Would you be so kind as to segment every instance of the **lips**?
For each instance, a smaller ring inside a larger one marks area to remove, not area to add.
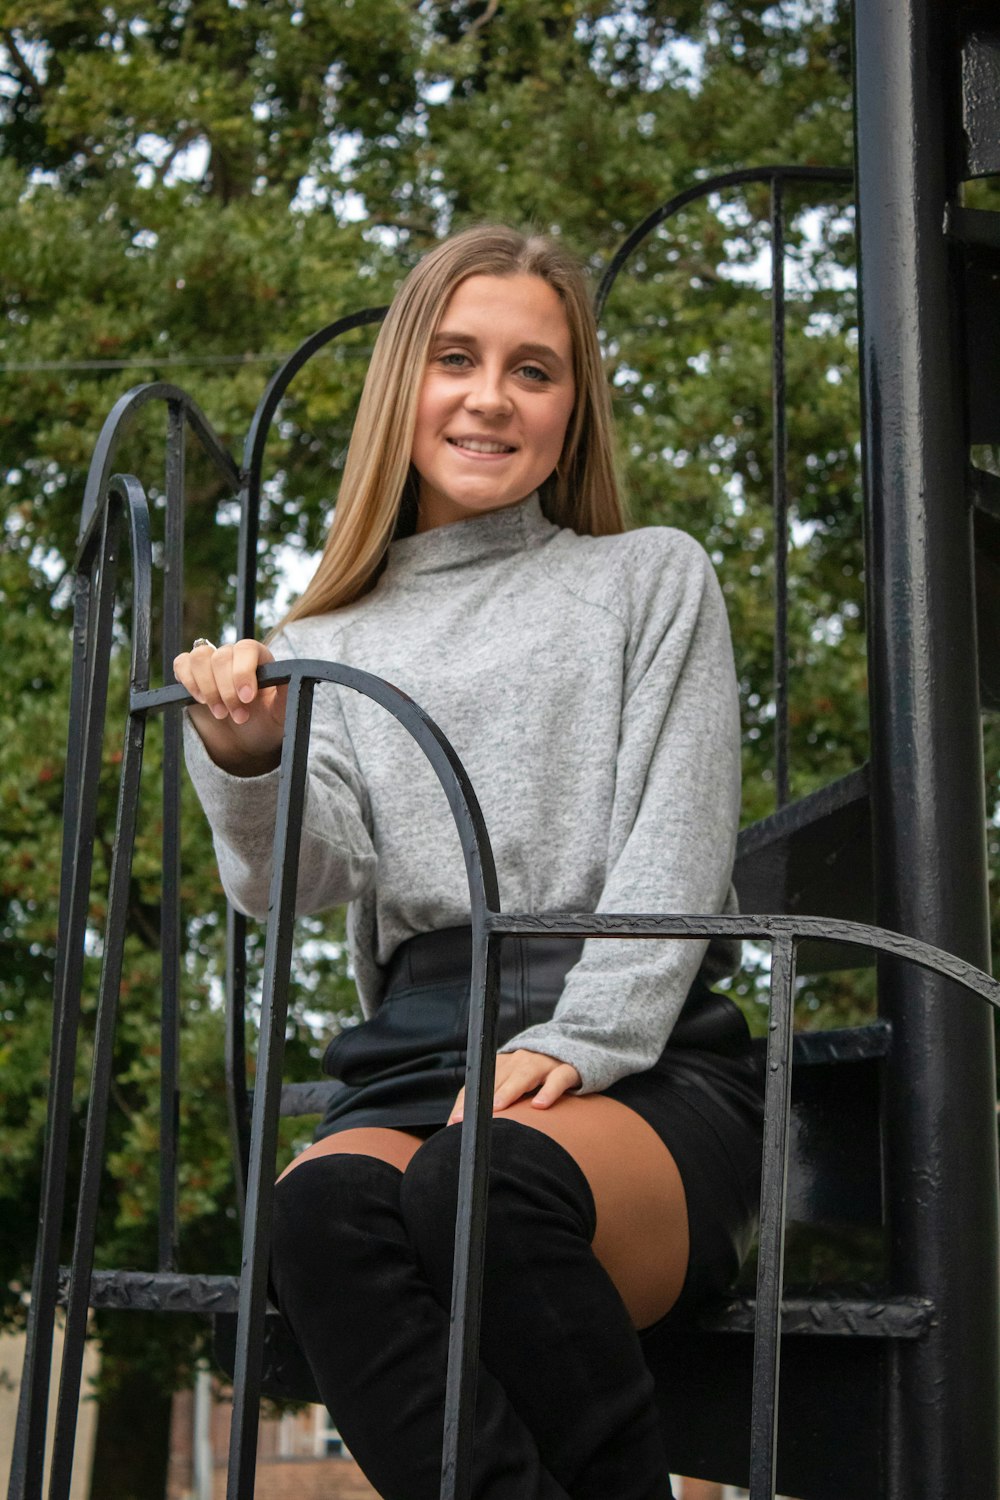
[[[485,455],[507,455],[516,452],[515,446],[491,439],[475,437],[469,436],[448,437],[446,441],[451,445],[467,452]]]

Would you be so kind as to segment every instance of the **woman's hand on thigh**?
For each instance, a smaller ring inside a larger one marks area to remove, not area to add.
[[[531,1095],[530,1104],[539,1109],[549,1108],[566,1092],[580,1088],[581,1079],[575,1067],[550,1056],[524,1049],[509,1053],[502,1053],[497,1055],[493,1105],[493,1113],[499,1113],[527,1095]],[[447,1124],[459,1123],[464,1117],[465,1088],[459,1092]]]

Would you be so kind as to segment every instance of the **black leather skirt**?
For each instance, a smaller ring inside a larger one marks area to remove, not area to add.
[[[649,1070],[623,1078],[603,1092],[637,1112],[658,1134],[676,1161],[687,1199],[691,1251],[685,1288],[671,1319],[707,1294],[730,1286],[751,1243],[758,1211],[764,1082],[744,1018],[732,1002],[696,979],[660,1059]],[[344,1031],[326,1048],[324,1071],[340,1081],[315,1138],[362,1126],[391,1126],[426,1134],[444,1125],[465,1076],[471,961],[471,929],[463,927],[422,934],[402,944],[391,960],[384,999],[374,1017]],[[578,959],[583,945],[577,938],[506,939],[501,946],[499,1038],[500,1046],[526,1027],[551,1017],[569,970]]]

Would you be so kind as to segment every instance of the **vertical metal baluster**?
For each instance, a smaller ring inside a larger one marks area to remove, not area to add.
[[[43,1246],[44,1226],[61,1219],[66,1170],[66,1149],[64,1143],[70,1117],[67,1089],[72,1090],[77,1017],[62,1010],[57,999],[66,992],[65,976],[73,926],[73,884],[78,855],[76,833],[79,820],[84,736],[76,728],[83,725],[87,692],[86,677],[92,596],[91,577],[79,570],[75,581],[73,654],[63,816],[63,831],[51,1051],[53,1060],[45,1137],[39,1231],[36,1243],[32,1288],[42,1287],[41,1265],[48,1255]],[[40,1317],[44,1299],[34,1295],[28,1307],[26,1345],[12,1459],[9,1500],[20,1500],[40,1493],[47,1407],[27,1394],[39,1390],[39,1366],[46,1370],[43,1401],[47,1399],[52,1340],[52,1320]]]
[[[465,1117],[460,1162],[442,1462],[441,1500],[469,1500],[471,1485],[485,1231],[499,995],[499,939],[491,936],[484,923],[474,922]]]
[[[81,1380],[114,1054],[114,1037],[128,915],[128,907],[146,716],[130,714],[126,731],[109,888],[108,909],[96,1023],[78,1208],[74,1240],[48,1500],[69,1500]],[[131,688],[142,692],[148,687],[151,613],[151,543],[145,496],[134,482],[129,482],[133,545],[133,644]]]
[[[776,804],[780,809],[789,799],[788,628],[788,583],[787,444],[785,338],[786,317],[785,294],[785,254],[783,180],[776,172],[771,181],[772,327],[772,480],[774,544],[775,632],[773,666],[775,701],[775,780]]]
[[[268,922],[242,1258],[227,1491],[227,1500],[253,1500],[274,1170],[277,1141],[301,828],[314,684],[293,674],[288,691],[285,734],[280,771]]]
[[[55,1308],[58,1290],[58,1263],[65,1195],[86,927],[92,865],[95,819],[112,631],[114,593],[121,510],[117,507],[104,513],[99,538],[93,539],[78,566],[83,601],[75,616],[75,670],[83,679],[71,695],[80,708],[80,719],[71,722],[71,742],[79,732],[81,749],[71,748],[70,760],[79,770],[77,789],[67,794],[67,805],[76,816],[66,827],[62,874],[69,894],[61,898],[63,948],[57,962],[53,1020],[52,1065],[43,1164],[40,1214],[8,1500],[41,1500]]]
[[[225,1071],[231,1144],[236,1171],[236,1189],[239,1214],[244,1216],[250,1149],[250,1107],[246,1068],[246,917],[227,905]],[[238,638],[252,638],[255,633],[256,575],[261,480],[259,462],[243,469],[239,498],[240,518],[237,563],[236,629]]]
[[[162,1271],[175,1269],[177,1253],[177,1193],[179,1106],[180,993],[180,809],[181,719],[178,711],[164,715],[162,782],[163,820],[162,842],[161,963],[161,1030],[158,1266]],[[185,475],[185,413],[180,401],[168,402],[163,612],[163,683],[174,682],[172,661],[181,648],[183,616],[183,566]]]
[[[224,1052],[224,1066],[230,1139],[235,1167],[235,1185],[238,1211],[242,1225],[245,1213],[246,1184],[248,1171],[250,1131],[249,1127],[250,1109],[245,1038],[246,948],[247,918],[227,904],[226,959],[226,1006]]]
[[[767,1039],[760,1235],[754,1337],[753,1387],[751,1422],[750,1500],[774,1500],[776,1466],[781,1307],[791,1088],[795,970],[795,939],[784,935],[774,940],[771,969],[769,1030]]]

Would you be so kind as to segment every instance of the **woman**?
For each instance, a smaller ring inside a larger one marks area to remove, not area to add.
[[[281,655],[332,659],[360,666],[399,685],[435,718],[462,758],[485,811],[505,910],[728,911],[740,789],[737,696],[724,604],[707,557],[692,539],[668,528],[625,533],[613,472],[609,401],[590,305],[579,269],[555,243],[490,226],[455,235],[415,267],[392,304],[374,351],[328,541],[316,575],[269,647],[249,640],[219,650],[202,641],[174,665],[195,700],[187,732],[189,768],[213,826],[222,877],[233,904],[254,916],[266,913],[284,692],[257,688],[256,667]],[[695,942],[505,943],[476,1432],[476,1500],[531,1496],[555,1500],[663,1500],[671,1489],[639,1332],[672,1317],[733,1276],[752,1232],[759,1167],[760,1091],[742,1018],[704,983],[733,959]],[[324,1066],[343,1082],[315,1141],[278,1180],[272,1252],[272,1289],[345,1440],[385,1500],[432,1500],[438,1489],[469,966],[468,887],[456,832],[435,776],[401,728],[369,700],[333,687],[317,691],[297,895],[303,912],[348,900],[351,953],[367,1020],[331,1043]]]

